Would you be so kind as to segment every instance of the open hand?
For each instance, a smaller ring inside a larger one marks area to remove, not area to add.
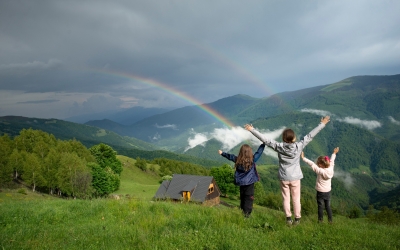
[[[222,152],[221,149],[220,151],[219,149],[218,152],[221,156]]]
[[[244,126],[246,130],[250,131],[254,129],[254,128],[251,124],[247,124]]]
[[[321,123],[326,124],[330,121],[330,116],[326,116],[322,118],[321,119]]]
[[[339,147],[336,147],[333,152],[335,154],[339,152]]]

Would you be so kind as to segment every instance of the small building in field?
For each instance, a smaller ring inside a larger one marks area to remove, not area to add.
[[[156,199],[169,199],[173,200],[190,202],[196,202],[204,204],[202,205],[212,206],[220,203],[220,191],[213,177],[211,176],[202,176],[192,175],[178,174],[174,174],[171,180],[167,180],[163,181],[156,193],[154,197]]]

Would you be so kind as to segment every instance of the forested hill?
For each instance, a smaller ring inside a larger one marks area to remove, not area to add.
[[[4,117],[0,117],[0,136],[6,134],[12,137],[19,135],[22,129],[28,129],[30,128],[43,131],[53,135],[58,139],[65,140],[75,139],[81,142],[87,147],[92,147],[92,146],[100,143],[104,143],[111,146],[120,154],[135,158],[139,157],[144,159],[151,160],[158,158],[167,158],[173,160],[182,161],[201,165],[208,168],[222,164],[218,161],[204,157],[199,157],[176,153],[161,149],[155,145],[132,137],[121,136],[116,133],[100,128],[88,125],[74,123],[56,119],[43,119],[14,116],[6,116]]]
[[[160,148],[150,143],[145,142],[135,138],[123,136],[111,131],[92,126],[69,122],[57,119],[47,119],[31,118],[16,116],[5,116],[0,118],[0,135],[7,134],[12,137],[18,135],[22,129],[28,129],[30,128],[44,131],[48,133],[53,134],[56,138],[64,140],[74,139],[78,140],[87,147],[90,147],[101,142],[106,144],[130,148],[134,148],[144,150],[155,150]]]
[[[337,159],[337,168],[354,173],[361,173],[365,172],[382,181],[390,183],[400,183],[400,144],[384,138],[361,126],[349,123],[333,118],[322,131],[321,131],[305,149],[305,153],[312,159],[320,155],[330,155],[333,148],[340,146],[341,150],[340,155]],[[251,121],[254,126],[261,131],[272,131],[277,130],[283,127],[289,127],[294,130],[299,141],[314,128],[318,125],[321,117],[312,113],[298,111],[272,117],[259,119]],[[221,157],[215,152],[222,147],[222,143],[212,138],[205,143],[188,150],[184,153],[186,154],[198,157],[204,156],[210,159],[217,160],[221,160]],[[278,160],[275,153],[263,156],[260,160],[261,163],[270,164],[277,164]],[[241,143],[228,151],[238,154]],[[276,141],[281,141],[277,137]]]
[[[400,120],[400,110],[398,109],[400,100],[400,73],[399,75],[383,76],[358,76],[350,77],[335,83],[294,91],[279,93],[258,102],[248,108],[243,110],[238,116],[252,117],[254,119],[262,117],[264,118],[286,113],[295,110],[300,110],[305,108],[323,110],[342,116],[350,116],[357,117],[361,119],[380,119],[391,116]]]

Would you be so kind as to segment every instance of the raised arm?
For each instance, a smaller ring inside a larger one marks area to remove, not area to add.
[[[303,138],[303,141],[305,147],[309,142],[311,142],[314,137],[321,131],[330,120],[330,117],[328,116],[324,116],[326,117],[321,118],[321,121],[319,125],[315,128],[308,134]]]
[[[268,144],[272,142],[270,141],[274,141],[267,138],[258,131],[255,129],[254,128],[251,124],[247,124],[243,127],[246,127],[244,128],[250,132],[262,142],[268,145],[269,147],[270,145]]]
[[[306,163],[311,167],[313,168],[313,171],[314,169],[313,165],[317,165],[315,163],[308,159],[304,156],[304,152],[301,152],[301,156],[302,160]]]
[[[221,151],[223,150],[218,150],[218,153],[222,156],[231,161],[236,162],[237,158],[237,156],[233,154],[229,154],[225,152]]]
[[[301,155],[302,160],[310,166],[315,173],[320,174],[326,179],[328,178],[332,178],[333,176],[333,172],[329,171],[326,169],[318,167],[314,162],[308,159],[304,156],[304,152],[302,152]]]
[[[257,162],[257,160],[261,157],[263,152],[265,148],[265,144],[261,144],[258,149],[256,153],[254,154],[253,161],[256,162]]]
[[[333,151],[333,152],[330,159],[330,167],[334,168],[334,164],[336,157],[336,155],[339,151],[339,147],[336,147]]]

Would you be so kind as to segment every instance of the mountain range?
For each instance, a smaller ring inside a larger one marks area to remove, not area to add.
[[[99,120],[106,119],[111,120],[119,124],[125,125],[129,125],[148,117],[159,114],[169,111],[168,109],[158,108],[145,108],[138,106],[140,107],[135,107],[122,109],[118,110],[111,110],[98,113],[79,115],[66,118],[63,120],[79,123],[85,123],[92,120]]]
[[[242,143],[249,143],[255,147],[259,142],[248,132],[243,129],[244,123],[251,123],[263,133],[279,141],[279,137],[283,128],[290,127],[295,131],[299,139],[317,126],[321,117],[327,115],[331,115],[331,121],[304,150],[309,159],[314,159],[320,155],[330,155],[334,147],[341,147],[336,161],[337,169],[345,173],[364,175],[372,180],[382,183],[383,187],[396,187],[400,182],[400,74],[389,76],[359,76],[351,77],[335,83],[299,90],[280,93],[264,98],[255,98],[240,94],[224,98],[208,104],[189,106],[172,110],[138,108],[130,113],[109,114],[101,119],[88,121],[83,124],[55,119],[43,119],[7,116],[0,118],[0,134],[17,135],[22,128],[39,129],[53,134],[60,139],[76,139],[89,146],[102,142],[117,148],[117,152],[122,152],[131,157],[141,157],[149,159],[164,157],[195,162],[209,167],[228,162],[217,154],[217,150],[222,149],[236,154]],[[275,153],[268,150],[259,164],[277,164],[277,158]]]
[[[209,109],[214,110],[237,126],[241,126],[256,119],[272,117],[292,112],[299,111],[313,112],[320,115],[329,114],[334,118],[368,129],[372,128],[375,133],[396,142],[400,142],[400,128],[399,124],[400,116],[400,74],[391,76],[358,76],[348,78],[336,83],[300,90],[276,94],[267,98],[255,98],[244,95],[237,95],[221,99],[212,103],[205,104]],[[123,125],[111,120],[95,120],[87,122],[86,124],[111,130],[121,135],[134,137],[173,150],[181,147],[183,143],[178,143],[180,135],[187,139],[194,131],[199,133],[211,131],[216,128],[221,128],[225,126],[203,110],[201,106],[188,106],[148,117],[129,125]]]

